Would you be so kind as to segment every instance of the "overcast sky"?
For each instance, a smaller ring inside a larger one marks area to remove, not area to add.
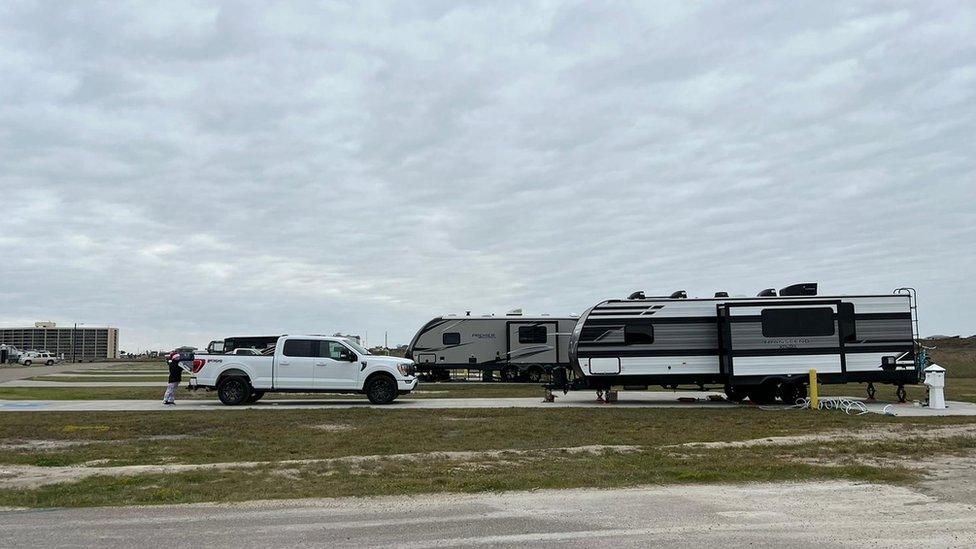
[[[886,293],[903,284],[918,287],[922,333],[976,333],[976,5],[971,2],[816,2],[606,3],[450,2],[246,3],[2,2],[0,16],[0,326],[47,320],[117,325],[124,350],[206,344],[211,338],[254,333],[366,333],[370,343],[406,343],[423,322],[444,312],[524,310],[566,315],[639,289],[658,294],[680,289],[702,297],[718,290],[751,295],[763,288],[817,280],[823,292]]]

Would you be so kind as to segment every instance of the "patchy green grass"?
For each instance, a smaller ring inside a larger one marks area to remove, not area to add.
[[[455,491],[508,490],[593,486],[627,486],[650,483],[766,481],[839,478],[883,482],[909,482],[918,477],[914,471],[898,467],[875,467],[856,462],[820,466],[799,460],[854,450],[860,456],[910,455],[919,459],[936,454],[976,448],[974,437],[921,442],[910,439],[848,444],[798,444],[793,446],[676,450],[671,446],[688,442],[731,441],[833,430],[910,425],[922,426],[976,423],[976,418],[897,418],[800,411],[769,412],[756,409],[607,409],[383,410],[244,410],[229,414],[217,411],[157,413],[5,413],[0,416],[0,443],[9,443],[0,453],[0,463],[49,467],[85,464],[97,460],[98,468],[137,464],[259,462],[264,464],[242,469],[153,474],[124,477],[103,476],[31,489],[0,489],[0,505],[56,506],[67,505],[111,505]],[[449,458],[441,456],[390,457],[396,454],[421,454],[439,451],[484,451],[512,450],[508,453]],[[31,440],[84,442],[73,446],[52,445],[46,450],[11,448],[9,442]],[[567,452],[553,449],[591,445],[634,446],[634,451]],[[319,460],[352,456],[388,456],[364,462],[277,463],[283,460]]]

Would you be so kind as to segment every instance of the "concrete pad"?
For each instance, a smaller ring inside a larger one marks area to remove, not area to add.
[[[768,548],[797,547],[971,547],[976,535],[976,509],[972,505],[939,500],[902,486],[833,481],[800,483],[724,485],[649,486],[611,490],[587,489],[465,494],[451,494],[249,502],[245,503],[0,511],[4,545],[12,547],[98,547],[106,549],[161,545],[241,548],[290,547],[528,547],[743,547]]]
[[[543,402],[542,397],[498,398],[417,398],[403,397],[388,405],[373,405],[364,397],[356,395],[338,395],[320,399],[266,399],[254,404],[232,407],[222,405],[216,398],[208,399],[178,400],[177,406],[163,407],[160,400],[0,400],[0,411],[137,411],[184,410],[313,409],[340,409],[371,408],[387,410],[426,409],[574,408],[671,408],[724,409],[754,407],[753,405],[709,400],[707,396],[719,394],[688,391],[664,392],[621,392],[618,403],[610,404],[596,401],[594,393],[578,392],[558,396],[556,402],[550,403]],[[933,416],[976,415],[976,403],[950,402],[947,410],[932,410],[911,405],[878,402],[867,404],[869,411],[876,413],[889,413],[894,415],[920,417]],[[765,410],[787,410],[791,406],[779,405],[761,407]],[[679,398],[694,399],[694,402],[678,402]],[[844,413],[840,411],[824,411],[823,413]],[[69,384],[76,387],[82,384]]]

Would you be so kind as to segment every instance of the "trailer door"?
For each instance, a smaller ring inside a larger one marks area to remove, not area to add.
[[[733,378],[807,374],[813,368],[823,374],[840,374],[845,371],[843,344],[837,320],[838,301],[810,301],[782,302],[769,303],[755,302],[720,304],[719,309],[723,371]]]
[[[533,364],[552,364],[558,362],[557,353],[558,346],[557,322],[527,322],[508,322],[508,354],[510,363]]]

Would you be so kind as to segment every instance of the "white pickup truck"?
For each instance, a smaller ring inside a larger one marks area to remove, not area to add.
[[[273,356],[214,354],[195,355],[188,388],[216,390],[220,401],[226,405],[238,405],[257,401],[267,392],[308,392],[365,394],[373,404],[388,404],[399,395],[408,393],[416,387],[417,380],[414,361],[398,357],[372,355],[354,341],[344,338],[319,336],[289,335],[278,338]]]

